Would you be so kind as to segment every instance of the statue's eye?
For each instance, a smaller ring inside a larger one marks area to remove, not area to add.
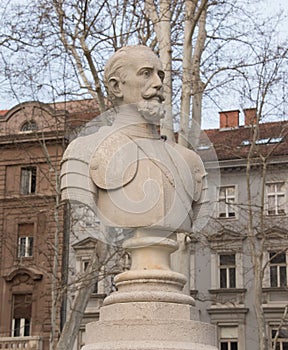
[[[149,78],[151,76],[152,72],[151,70],[147,69],[146,69],[142,71],[142,75],[146,78]]]
[[[161,81],[163,82],[165,77],[165,73],[161,71],[157,73],[159,74],[158,75]]]

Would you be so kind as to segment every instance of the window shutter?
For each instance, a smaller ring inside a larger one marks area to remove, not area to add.
[[[32,295],[30,294],[16,294],[18,295],[14,295],[14,301],[13,318],[16,319],[20,318],[29,319],[31,318],[32,310]]]
[[[19,224],[18,227],[18,233],[19,237],[30,237],[34,235],[34,224],[32,223],[26,223],[24,224]]]

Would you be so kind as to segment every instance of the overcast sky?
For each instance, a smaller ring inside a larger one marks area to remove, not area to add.
[[[259,0],[258,5],[259,9],[263,11],[263,15],[268,16],[279,13],[280,11],[288,16],[288,0]],[[213,128],[218,127],[219,123],[219,116],[218,112],[221,111],[216,109],[218,108],[214,106],[208,113],[205,118],[205,125],[202,126],[205,128]],[[9,109],[18,103],[16,100],[14,101],[10,99],[8,101],[4,96],[0,96],[0,110]],[[282,39],[288,37],[288,19],[286,16],[286,21],[280,29]],[[234,103],[232,102],[231,106],[229,105],[228,109],[237,109],[240,107],[232,104]],[[16,1],[18,0],[11,0]]]

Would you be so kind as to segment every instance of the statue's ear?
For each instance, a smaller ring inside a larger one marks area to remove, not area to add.
[[[117,98],[122,98],[123,96],[121,88],[121,81],[119,77],[112,77],[109,79],[108,86],[110,94],[116,97]]]

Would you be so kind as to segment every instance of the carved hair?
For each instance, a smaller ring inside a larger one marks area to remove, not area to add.
[[[127,46],[123,47],[114,53],[108,60],[105,66],[104,73],[104,84],[109,95],[111,99],[115,98],[115,97],[109,88],[109,82],[112,77],[119,77],[123,83],[125,81],[127,72],[126,68],[129,63],[131,56],[140,55],[143,50],[153,53],[153,51],[149,47],[142,45],[137,45],[135,46]]]

